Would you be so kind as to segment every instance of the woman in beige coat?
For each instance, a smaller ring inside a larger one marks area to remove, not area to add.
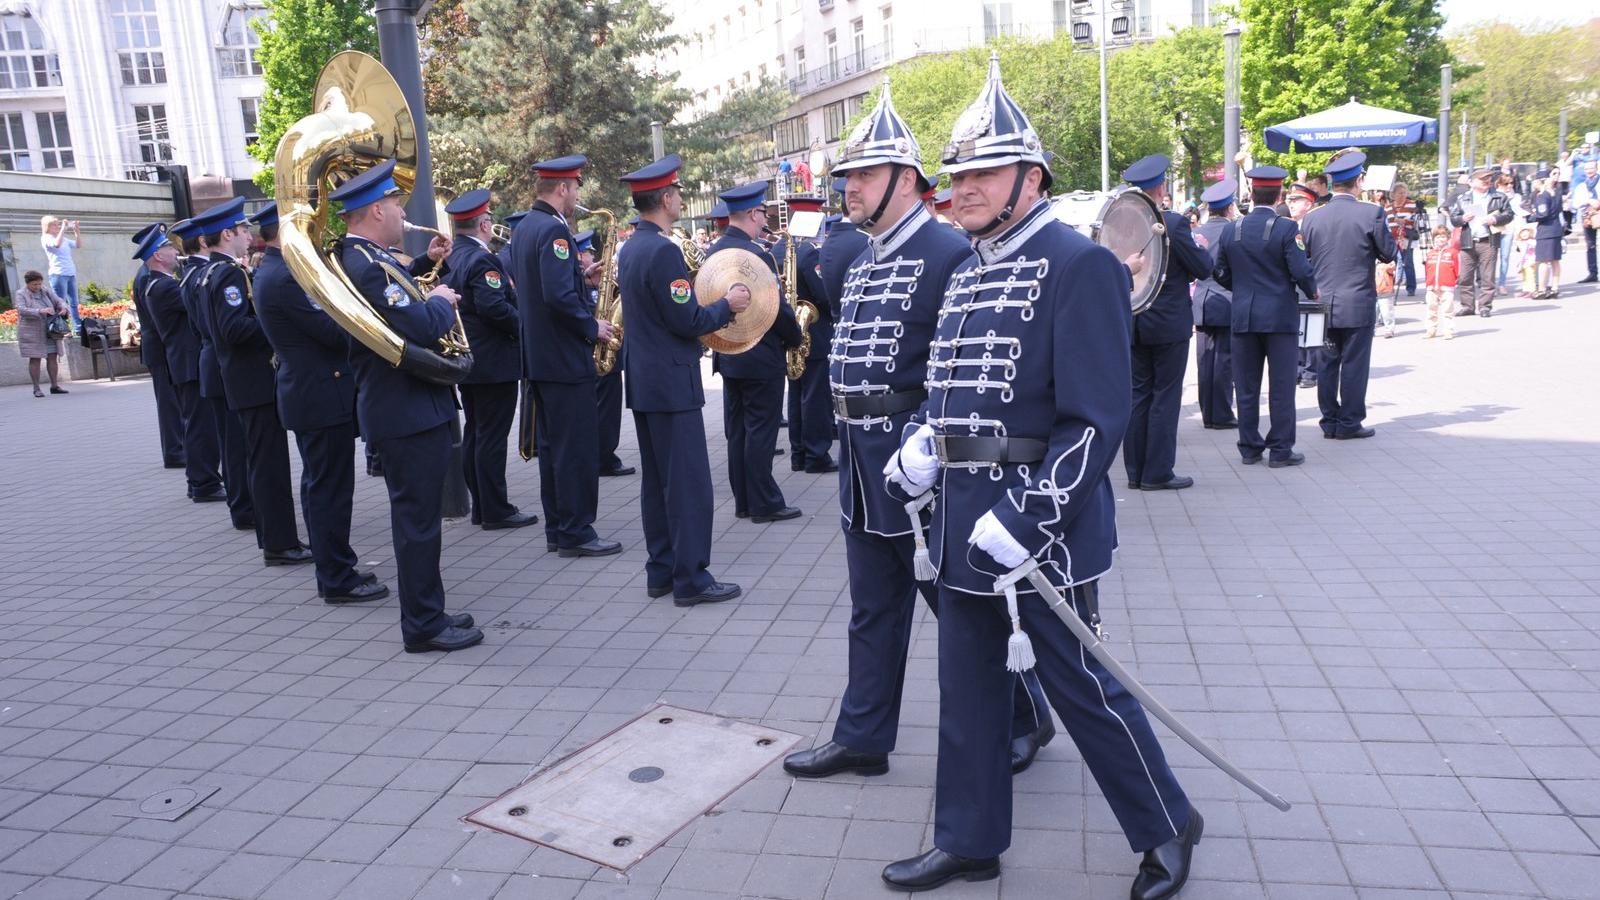
[[[44,277],[39,271],[28,271],[24,277],[25,287],[13,297],[18,316],[17,337],[20,355],[28,361],[35,397],[45,397],[40,385],[41,359],[46,359],[51,394],[68,394],[58,383],[59,367],[60,338],[47,335],[45,320],[52,315],[66,315],[70,312],[67,304],[44,284]]]

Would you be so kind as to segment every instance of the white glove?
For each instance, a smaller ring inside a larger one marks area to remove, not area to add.
[[[931,488],[937,477],[939,463],[933,448],[934,429],[924,423],[908,437],[900,449],[891,456],[883,471],[888,481],[899,485],[910,495],[919,495]]]
[[[1005,528],[991,510],[976,521],[968,542],[986,553],[1008,569],[1014,569],[1024,564],[1030,557],[1029,553]]]

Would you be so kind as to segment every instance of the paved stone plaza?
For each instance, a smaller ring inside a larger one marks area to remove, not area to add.
[[[930,841],[937,716],[934,622],[919,615],[900,744],[887,777],[798,783],[773,766],[625,875],[460,822],[462,815],[661,701],[827,739],[843,684],[848,599],[832,476],[794,474],[779,460],[783,489],[805,518],[761,527],[734,519],[723,470],[719,393],[706,408],[718,491],[714,571],[746,588],[739,602],[684,610],[645,597],[636,478],[603,479],[599,533],[625,543],[620,558],[565,560],[543,551],[541,528],[486,533],[459,519],[445,523],[445,576],[454,611],[471,611],[488,634],[484,645],[451,655],[402,653],[395,602],[329,608],[315,598],[310,568],[264,569],[250,535],[229,529],[224,507],[186,502],[181,472],[159,469],[148,382],[73,383],[71,396],[36,400],[25,387],[0,390],[5,466],[0,471],[0,898],[501,898],[880,897],[880,867]],[[1115,470],[1123,548],[1104,595],[1112,649],[1197,729],[1296,805],[1283,815],[1246,793],[1157,726],[1208,827],[1185,898],[1596,898],[1600,888],[1600,509],[1599,292],[1587,286],[1556,301],[1501,301],[1493,319],[1464,319],[1457,341],[1421,341],[1420,302],[1402,303],[1400,337],[1375,341],[1371,441],[1320,440],[1312,391],[1298,391],[1303,469],[1240,467],[1231,433],[1202,430],[1188,390],[1178,468],[1199,482],[1183,493],[1130,493]],[[1016,831],[999,881],[946,887],[937,898],[1124,898],[1137,863],[1069,741],[1060,737],[1016,783]],[[394,570],[382,484],[358,478],[353,545],[392,587]],[[119,802],[190,782],[221,789],[177,822],[114,817]],[[512,459],[512,499],[537,511],[537,468]],[[636,463],[630,420],[622,457]]]

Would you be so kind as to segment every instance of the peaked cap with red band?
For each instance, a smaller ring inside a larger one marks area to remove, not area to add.
[[[622,176],[620,180],[627,185],[632,193],[643,193],[660,189],[678,183],[678,172],[682,165],[681,158],[676,154],[670,154],[630,174]]]
[[[453,221],[466,221],[478,218],[488,212],[491,197],[489,189],[476,189],[467,192],[449,203],[446,207],[446,212]]]
[[[579,178],[582,174],[582,170],[588,163],[587,157],[581,154],[574,154],[558,158],[534,163],[532,167],[535,174],[543,178]]]

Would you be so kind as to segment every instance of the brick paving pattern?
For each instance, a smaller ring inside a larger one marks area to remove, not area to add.
[[[74,383],[72,397],[35,400],[26,387],[0,390],[5,466],[0,471],[0,897],[55,898],[852,898],[890,896],[877,879],[883,863],[929,846],[936,739],[935,628],[919,614],[899,748],[887,777],[796,783],[774,766],[625,875],[461,823],[459,816],[661,701],[827,738],[844,681],[847,596],[833,477],[780,472],[783,489],[805,518],[761,527],[734,519],[722,472],[719,394],[706,407],[718,493],[714,572],[746,589],[739,602],[685,610],[645,598],[636,478],[603,479],[599,533],[625,543],[620,558],[565,560],[542,550],[539,530],[484,532],[459,519],[445,524],[445,574],[453,611],[471,611],[488,632],[483,646],[449,655],[402,653],[394,598],[371,606],[326,607],[315,598],[310,568],[264,569],[250,535],[229,529],[224,508],[185,502],[180,472],[158,469],[148,383]],[[1376,341],[1371,399],[1375,441],[1321,441],[1312,391],[1298,391],[1303,469],[1242,468],[1229,433],[1202,430],[1188,389],[1178,466],[1199,483],[1183,493],[1119,492],[1122,552],[1104,593],[1113,650],[1201,732],[1297,805],[1284,815],[1255,800],[1158,726],[1185,786],[1208,821],[1185,898],[1595,898],[1600,887],[1600,415],[1593,362],[1600,293],[1589,288],[1554,301],[1501,301],[1492,320],[1466,319],[1457,341],[1421,341],[1420,303],[1402,303],[1400,337]],[[938,898],[1124,897],[1138,862],[1064,736],[1016,781],[1016,832],[999,881],[947,887]],[[352,543],[392,586],[387,504],[379,481],[359,477]],[[119,803],[187,782],[221,789],[177,822],[114,817]],[[511,461],[512,499],[537,510],[537,468]],[[629,421],[622,456],[636,463]]]

